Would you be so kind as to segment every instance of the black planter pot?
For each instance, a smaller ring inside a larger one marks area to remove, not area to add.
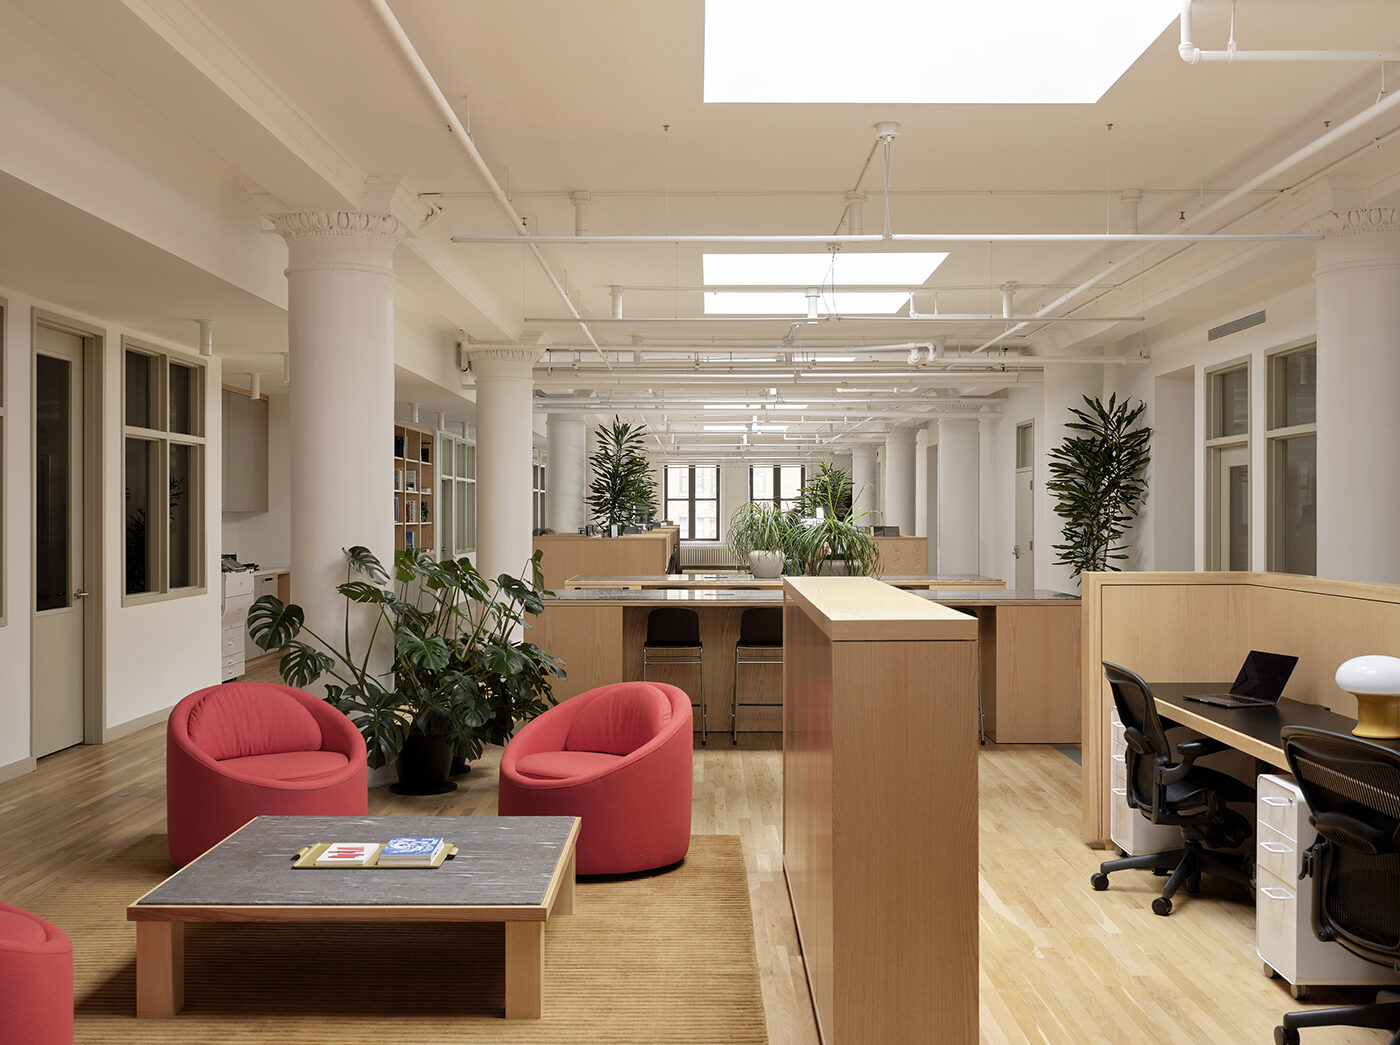
[[[457,784],[448,779],[453,753],[451,741],[443,735],[410,734],[395,765],[399,781],[389,787],[391,792],[404,795],[440,795],[456,790]]]

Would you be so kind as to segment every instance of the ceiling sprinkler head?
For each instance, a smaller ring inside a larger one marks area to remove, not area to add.
[[[900,128],[900,123],[891,121],[883,121],[875,124],[875,131],[878,138],[885,141],[892,140],[898,135]]]

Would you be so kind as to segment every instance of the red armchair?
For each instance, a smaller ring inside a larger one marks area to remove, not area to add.
[[[71,941],[65,933],[47,921],[19,908],[0,903],[0,1011],[3,1015],[1,1039],[27,1045],[72,1045],[74,1038],[73,958]]]
[[[498,807],[499,815],[575,815],[582,819],[576,854],[578,874],[599,874],[638,871],[672,864],[685,857],[690,839],[693,747],[691,702],[685,692],[673,686],[648,682],[627,682],[597,688],[575,696],[527,723],[506,746],[501,762]]]
[[[366,744],[355,725],[342,713],[309,693],[281,685],[258,683],[228,683],[196,692],[179,701],[168,719],[166,755],[168,841],[171,859],[178,865],[187,864],[258,815],[364,816],[367,812]]]

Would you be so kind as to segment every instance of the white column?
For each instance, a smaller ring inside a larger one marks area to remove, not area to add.
[[[851,478],[852,482],[854,511],[857,517],[867,513],[862,521],[865,525],[875,521],[868,513],[874,512],[877,501],[875,448],[868,446],[856,446],[852,450]]]
[[[915,431],[911,429],[900,429],[889,432],[885,444],[885,478],[886,482],[884,524],[899,527],[901,534],[911,534],[914,528],[915,458]]]
[[[1400,545],[1388,533],[1390,523],[1400,516],[1400,477],[1389,455],[1400,445],[1400,220],[1400,208],[1377,208],[1334,212],[1319,223],[1326,238],[1318,243],[1316,268],[1318,385],[1317,396],[1317,572],[1320,577],[1392,583],[1400,582]]]
[[[977,419],[943,418],[938,421],[938,574],[978,574],[979,567],[979,428]]]
[[[1008,543],[1003,540],[1003,524],[1008,515],[997,511],[996,494],[1000,486],[997,481],[997,427],[1001,419],[999,415],[986,415],[978,419],[980,464],[979,469],[979,511],[980,525],[979,548],[979,573],[985,576],[996,576],[997,542]]]
[[[549,526],[560,533],[573,533],[586,523],[585,484],[587,476],[586,441],[586,422],[580,417],[550,413],[547,419],[547,434],[549,453],[547,499],[547,513]]]
[[[930,434],[926,426],[915,431],[914,474],[914,536],[928,537],[928,510],[929,506],[928,487],[928,462],[930,442]]]
[[[503,573],[519,576],[532,553],[532,412],[533,366],[543,353],[538,349],[525,347],[472,348],[468,353],[476,383],[478,570],[489,580]]]
[[[345,547],[366,545],[392,572],[394,529],[389,503],[393,475],[394,367],[394,250],[406,229],[392,216],[351,212],[294,212],[273,216],[275,228],[287,243],[289,357],[292,373],[289,426],[291,498],[290,562],[293,600],[304,609],[306,623],[324,637],[344,634],[344,599],[334,588],[346,580]]]
[[[585,515],[585,523],[594,521],[587,506],[587,498],[593,478],[593,473],[591,461],[599,448],[597,432],[600,421],[599,415],[586,415],[584,419],[586,428],[585,441],[586,473],[584,477]],[[664,489],[659,489],[659,507],[664,518]]]

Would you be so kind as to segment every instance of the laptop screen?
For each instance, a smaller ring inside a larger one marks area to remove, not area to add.
[[[1251,650],[1230,690],[1232,694],[1273,701],[1278,701],[1298,658],[1293,656]]]

